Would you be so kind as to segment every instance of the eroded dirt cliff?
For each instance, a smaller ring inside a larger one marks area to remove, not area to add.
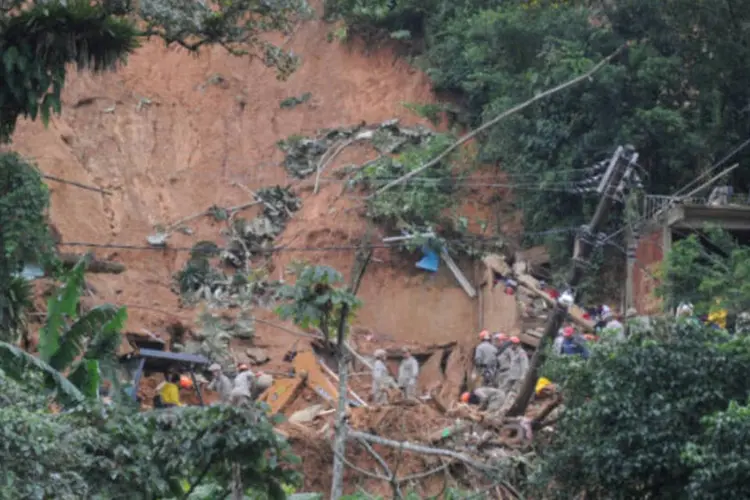
[[[404,102],[426,103],[434,100],[427,78],[386,49],[367,52],[361,47],[328,42],[329,24],[316,20],[303,23],[286,44],[303,57],[302,67],[285,82],[277,81],[273,72],[256,61],[232,57],[221,49],[205,50],[197,58],[180,49],[167,49],[155,41],[145,45],[117,72],[103,75],[71,74],[63,97],[63,114],[45,128],[39,123],[21,122],[14,137],[14,149],[36,161],[44,173],[104,188],[113,194],[107,196],[52,182],[52,220],[66,243],[76,242],[144,246],[149,233],[213,205],[228,207],[248,202],[249,194],[235,183],[254,189],[289,182],[276,142],[294,134],[310,134],[319,129],[399,118],[406,124],[420,121],[403,107]],[[444,268],[434,278],[417,271],[394,252],[382,249],[369,269],[359,294],[366,304],[357,321],[363,332],[388,342],[411,341],[426,344],[451,341],[458,336],[474,336],[477,309]],[[89,275],[89,282],[95,290],[94,301],[129,305],[129,330],[161,332],[176,318],[191,323],[198,311],[179,308],[177,296],[170,290],[172,276],[188,257],[184,250],[95,249],[96,256],[124,262],[128,270],[120,275]],[[297,190],[304,202],[279,241],[296,246],[326,246],[356,242],[365,231],[366,221],[357,214],[358,200],[341,195],[341,185],[328,184],[315,196],[309,188]],[[274,260],[278,270],[295,258],[332,265],[347,275],[353,261],[352,251],[329,252],[279,253]],[[203,217],[190,223],[191,235],[175,233],[169,240],[170,247],[188,248],[201,239],[221,242],[220,225]],[[258,324],[258,342],[280,356],[295,338]],[[355,146],[339,155],[334,166],[367,159],[369,153]],[[310,92],[311,100],[290,109],[281,109],[280,100]],[[83,247],[65,247],[65,251],[87,251]],[[258,311],[259,317],[272,318],[272,313]]]

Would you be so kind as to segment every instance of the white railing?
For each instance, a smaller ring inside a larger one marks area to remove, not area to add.
[[[666,195],[646,195],[644,200],[642,214],[642,219],[647,220],[653,219],[667,210],[670,206],[679,205],[708,205],[708,197],[677,197]],[[742,206],[750,206],[750,195],[746,194],[737,194],[729,197],[727,205]]]

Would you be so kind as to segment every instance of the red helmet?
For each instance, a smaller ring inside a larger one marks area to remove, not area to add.
[[[485,330],[484,330],[479,333],[479,339],[482,340],[486,340],[490,338],[490,334],[489,331]]]
[[[511,343],[516,344],[520,344],[520,340],[519,337],[515,336],[514,336],[510,338]]]
[[[573,327],[568,326],[563,329],[563,336],[565,337],[569,337],[573,336],[574,332],[574,331]]]

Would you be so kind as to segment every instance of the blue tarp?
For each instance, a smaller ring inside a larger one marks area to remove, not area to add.
[[[438,253],[426,246],[421,249],[424,255],[422,259],[418,263],[417,261],[416,267],[420,269],[432,272],[436,272],[438,270],[440,259]]]

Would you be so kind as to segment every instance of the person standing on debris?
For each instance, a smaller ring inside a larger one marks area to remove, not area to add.
[[[212,379],[207,388],[208,389],[216,392],[219,394],[221,403],[228,404],[230,401],[233,385],[229,378],[224,374],[221,367],[218,363],[214,363],[209,367],[209,371],[212,373]]]
[[[273,376],[269,374],[261,372],[257,372],[255,379],[252,394],[253,401],[257,400],[260,395],[273,385]]]
[[[479,387],[470,393],[466,392],[461,395],[460,401],[465,404],[474,405],[478,406],[480,410],[484,410],[490,413],[496,413],[500,411],[507,398],[505,393],[502,389],[487,387]]]
[[[388,404],[387,384],[390,376],[386,364],[385,365],[386,353],[384,349],[377,349],[374,354],[375,362],[373,366],[372,379],[372,400],[375,405],[384,405]]]
[[[238,365],[238,373],[234,381],[234,386],[231,393],[230,400],[231,404],[239,406],[249,403],[252,399],[252,395],[255,379],[254,375],[247,365],[245,363]]]
[[[610,310],[602,319],[607,322],[606,323],[603,329],[605,336],[617,342],[623,342],[626,340],[625,333],[625,327]]]
[[[480,344],[475,348],[474,364],[477,371],[482,377],[484,385],[492,384],[495,379],[497,364],[497,348],[491,343],[489,331],[484,330],[479,334]]]
[[[516,336],[512,336],[511,339],[512,347],[508,350],[511,354],[511,360],[505,385],[505,389],[508,394],[515,394],[518,385],[526,375],[529,365],[528,355],[521,345],[520,339]]]
[[[562,355],[563,353],[562,348],[564,340],[564,331],[568,328],[572,327],[565,327],[559,329],[556,337],[553,344],[553,353],[557,355]]]
[[[511,343],[507,334],[501,332],[497,332],[493,337],[495,342],[495,346],[497,350],[497,357],[499,358],[505,350],[511,346]]]
[[[491,386],[503,389],[506,384],[511,364],[512,364],[513,356],[512,342],[510,338],[508,338],[504,347],[497,357],[497,368],[494,382]]]
[[[170,373],[166,376],[166,380],[160,385],[158,393],[159,393],[159,402],[156,402],[156,406],[166,407],[167,408],[171,407],[182,406],[180,400],[179,389],[180,375],[176,373]]]
[[[398,384],[407,399],[411,399],[416,396],[417,382],[419,370],[419,366],[417,360],[411,355],[410,351],[407,347],[403,347],[403,354],[404,356],[399,367],[398,380]]]
[[[579,355],[585,359],[588,359],[589,355],[588,350],[583,343],[577,341],[574,337],[574,329],[571,327],[567,327],[563,329],[563,340],[561,346],[561,355]]]

